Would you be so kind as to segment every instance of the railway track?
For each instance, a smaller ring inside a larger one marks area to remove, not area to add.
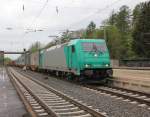
[[[56,90],[49,86],[42,83],[37,80],[31,80],[31,78],[29,77],[24,76],[14,70],[15,69],[9,68],[8,70],[11,77],[11,80],[15,86],[18,92],[19,89],[20,98],[21,96],[24,101],[24,104],[28,107],[26,107],[31,116],[36,117],[38,116],[43,117],[106,117],[108,116],[104,114],[99,112],[91,107],[84,104],[82,104],[82,102],[76,100]]]
[[[125,102],[126,101],[131,101],[131,103],[138,103],[142,105],[146,105],[150,106],[150,94],[142,92],[132,90],[116,87],[102,86],[88,85],[81,85],[82,86],[83,86],[91,90],[96,91],[102,93],[109,94],[107,95],[112,95],[112,97],[115,97],[119,99],[123,98]],[[28,74],[28,75],[23,73],[23,75],[30,77],[32,75]],[[80,85],[80,84],[78,84],[76,85]]]
[[[100,86],[85,85],[85,87],[91,90],[101,92],[99,93],[104,93],[110,95],[112,95],[112,97],[115,97],[119,99],[123,98],[125,102],[126,101],[133,101],[130,103],[138,103],[144,105],[142,104],[150,106],[150,94],[145,93],[131,90],[120,88],[116,87]]]

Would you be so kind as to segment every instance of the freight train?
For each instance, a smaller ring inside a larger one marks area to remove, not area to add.
[[[45,71],[58,76],[62,76],[76,80],[80,81],[83,80],[96,80],[100,81],[104,80],[108,77],[111,77],[113,72],[110,63],[110,59],[109,52],[104,39],[73,39],[75,40],[70,40],[69,42],[62,44],[53,46],[49,48],[41,49],[33,53],[27,53],[23,55],[22,55],[15,61],[16,65],[20,66],[24,66],[25,65],[33,70]]]

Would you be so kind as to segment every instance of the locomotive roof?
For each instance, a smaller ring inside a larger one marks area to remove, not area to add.
[[[70,40],[72,41],[68,42],[68,45],[73,45],[77,43],[78,42],[102,42],[102,43],[106,41],[103,39],[73,39],[75,40]]]
[[[73,39],[75,40],[70,40],[70,41],[65,43],[53,46],[49,48],[44,49],[47,51],[51,50],[62,47],[65,45],[74,45],[79,42],[99,42],[103,43],[106,41],[103,39]]]

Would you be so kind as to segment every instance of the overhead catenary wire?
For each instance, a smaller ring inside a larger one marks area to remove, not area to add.
[[[44,10],[47,5],[49,0],[46,0],[43,6],[38,13],[31,23],[31,25],[29,26],[31,26],[35,23],[36,23],[37,20],[40,16]]]
[[[117,3],[121,1],[124,1],[122,0],[118,0],[114,1],[113,3],[111,3],[105,7],[101,9],[97,9],[97,11],[90,14],[82,18],[81,20],[74,22],[67,27],[67,25],[64,29],[64,30],[67,29],[69,29],[75,25],[76,25],[82,22],[96,14],[98,14],[102,12],[111,7]],[[40,16],[44,10],[48,3],[48,0],[46,0],[43,6],[38,13],[29,26],[31,27],[35,24],[36,26],[37,22],[36,23],[37,20]],[[56,7],[56,13],[58,14],[59,11],[58,6],[54,6]],[[48,27],[43,29],[47,30],[49,29],[49,26],[46,26]],[[24,37],[26,34],[25,32]],[[34,32],[33,30],[32,32]]]
[[[63,30],[66,30],[72,28],[74,25],[76,25],[84,21],[89,18],[92,17],[93,15],[95,15],[95,14],[99,14],[107,9],[111,8],[113,5],[117,4],[119,2],[123,1],[123,0],[117,0],[113,2],[101,9],[98,8],[92,8],[95,9],[97,11],[93,12],[90,14],[82,18],[83,18],[68,25],[68,27],[67,26]],[[83,9],[90,9],[86,7],[86,8],[83,8]],[[72,7],[66,7],[66,8],[72,8]],[[47,29],[49,28],[49,26],[47,26]],[[79,7],[75,7],[75,8],[79,8]],[[65,7],[64,7],[65,8]],[[74,8],[74,7],[73,7]]]
[[[68,28],[74,27],[73,26],[78,24],[82,22],[96,14],[98,14],[111,7],[121,1],[124,1],[122,0],[117,0],[115,1],[112,3],[111,3],[103,8],[102,9],[98,9],[98,11],[92,13],[86,16],[80,20],[76,22],[75,22],[70,25],[69,26]]]
[[[124,1],[122,0],[117,0],[115,1],[112,3],[111,3],[105,7],[101,9],[97,8],[93,8],[96,9],[97,9],[97,11],[86,16],[80,20],[78,21],[76,21],[71,24],[70,23],[68,27],[66,27],[66,29],[70,28],[75,25],[80,23],[87,19],[96,14],[98,14],[107,9],[111,7],[115,4],[121,1]],[[36,26],[37,23],[36,22],[37,20],[40,16],[44,10],[48,3],[48,0],[46,0],[43,6],[39,12],[33,20],[29,26],[30,27],[31,27],[35,24]],[[57,15],[59,11],[58,6],[55,6],[56,11]],[[71,7],[63,7],[66,8],[73,8]],[[75,8],[80,8],[78,7],[72,7]],[[90,9],[88,8],[82,8],[85,9]]]
[[[35,24],[36,24],[37,19],[38,19],[44,10],[47,5],[49,0],[46,0],[44,4],[38,13],[32,21],[27,27],[27,28],[31,27]],[[22,38],[26,38],[25,37],[28,32],[24,32]],[[36,28],[34,31],[29,31],[32,32],[36,32]],[[24,4],[23,5],[24,7]],[[25,7],[24,8],[25,10]]]

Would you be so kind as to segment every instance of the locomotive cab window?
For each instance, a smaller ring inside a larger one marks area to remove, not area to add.
[[[72,52],[73,54],[75,51],[75,46],[73,45],[71,46]]]
[[[105,43],[101,44],[102,43],[88,42],[83,42],[82,45],[84,51],[88,52],[93,51],[97,51],[106,52],[107,51],[106,46],[106,44]]]

